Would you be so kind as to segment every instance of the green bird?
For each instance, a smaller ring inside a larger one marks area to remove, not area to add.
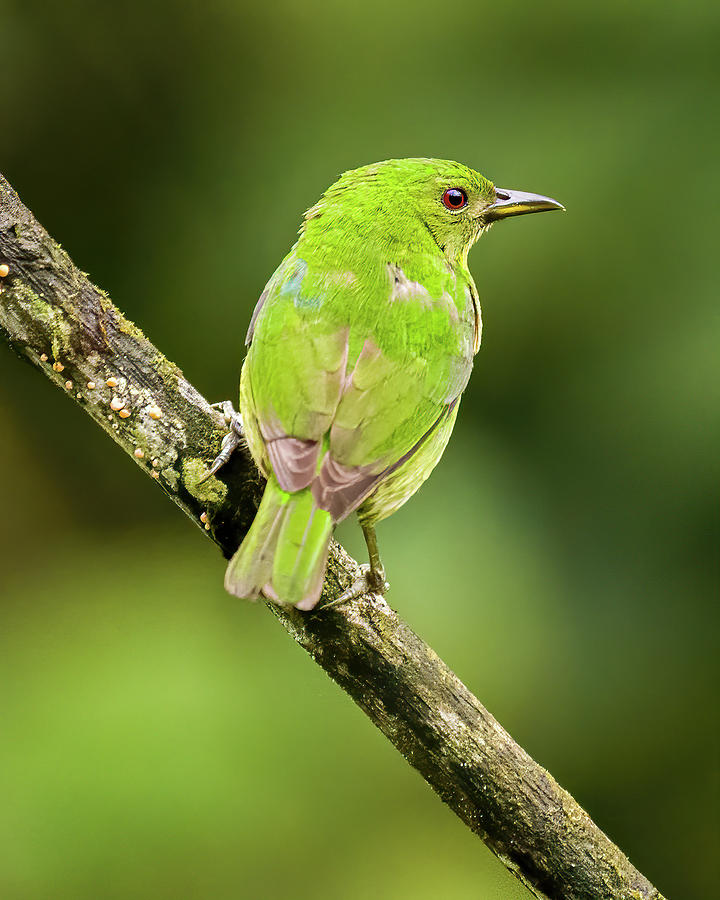
[[[546,196],[497,188],[483,175],[455,161],[417,158],[389,160],[345,172],[305,214],[297,241],[268,282],[253,313],[246,339],[248,350],[241,374],[240,409],[244,438],[267,484],[252,527],[228,565],[225,584],[229,593],[251,599],[261,597],[310,611],[320,599],[331,538],[335,525],[356,511],[371,559],[360,580],[338,599],[346,600],[368,590],[383,594],[387,588],[373,525],[393,513],[414,494],[436,466],[449,440],[481,340],[481,315],[477,290],[467,265],[468,252],[481,234],[500,218],[564,207]]]

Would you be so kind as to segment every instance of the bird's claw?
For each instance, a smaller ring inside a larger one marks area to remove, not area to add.
[[[330,608],[358,598],[368,593],[383,596],[389,589],[389,584],[385,579],[385,572],[383,568],[374,569],[368,564],[360,564],[361,574],[339,597],[323,605],[322,609]]]
[[[220,451],[212,463],[206,475],[201,478],[198,483],[202,484],[217,473],[228,461],[243,439],[244,435],[242,418],[229,400],[210,405],[215,409],[221,409],[230,429],[223,439]]]

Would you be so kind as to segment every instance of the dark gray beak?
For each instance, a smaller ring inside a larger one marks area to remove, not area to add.
[[[529,213],[554,210],[565,210],[564,206],[555,200],[546,196],[519,191],[496,188],[496,202],[485,209],[482,215],[482,219],[489,223],[502,218]]]

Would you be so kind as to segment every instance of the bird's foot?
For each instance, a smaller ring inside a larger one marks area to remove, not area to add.
[[[244,438],[243,424],[241,416],[234,408],[230,400],[210,405],[215,409],[221,409],[227,423],[230,427],[222,442],[220,451],[211,465],[207,474],[198,482],[203,483],[216,474],[229,460],[236,449]]]
[[[368,564],[361,564],[361,575],[337,598],[323,605],[322,609],[331,608],[355,599],[367,593],[383,596],[389,589],[389,584],[386,580],[385,572],[383,567],[375,568]]]

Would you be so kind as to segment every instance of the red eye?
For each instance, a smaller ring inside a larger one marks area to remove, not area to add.
[[[445,191],[442,197],[442,201],[445,207],[453,211],[459,210],[466,206],[468,201],[467,196],[464,190],[457,188],[452,188]]]

